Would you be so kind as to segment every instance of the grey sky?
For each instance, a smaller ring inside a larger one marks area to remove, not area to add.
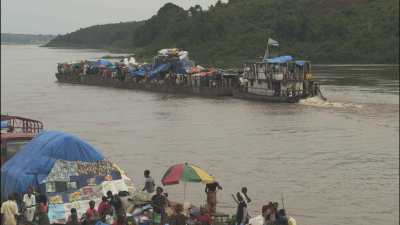
[[[218,0],[1,0],[1,29],[2,33],[61,34],[71,32],[77,29],[93,25],[100,24],[140,20],[147,19],[154,15],[161,6],[168,2],[174,3],[186,9],[197,4],[201,5],[205,9]]]

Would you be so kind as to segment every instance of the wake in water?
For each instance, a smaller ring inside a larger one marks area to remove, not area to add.
[[[310,98],[300,100],[299,103],[299,104],[311,106],[321,107],[325,107],[344,108],[355,108],[360,109],[364,106],[358,104],[350,103],[332,102],[323,99],[319,96],[315,96]]]

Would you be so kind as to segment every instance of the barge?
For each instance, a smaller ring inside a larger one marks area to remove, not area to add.
[[[57,73],[56,75],[57,81],[61,83],[65,83],[87,85],[97,86],[118,88],[125,89],[131,89],[147,91],[154,92],[175,94],[194,95],[208,97],[229,96],[233,95],[233,87],[221,87],[217,86],[213,87],[202,85],[182,85],[170,83],[169,84],[152,82],[148,82],[139,83],[131,79],[127,79],[122,81],[117,79],[110,79],[99,74],[92,74],[88,75],[80,74],[73,74]],[[230,77],[224,77],[223,79],[228,81],[235,78]]]
[[[65,83],[88,85],[141,90],[165,93],[195,95],[210,97],[225,96],[233,96],[233,88],[237,83],[237,75],[226,74],[221,70],[213,68],[204,68],[200,66],[194,66],[194,62],[189,59],[188,52],[177,49],[163,49],[155,56],[153,64],[139,64],[132,58],[114,62],[103,59],[92,61],[84,61],[73,63],[59,63],[56,75],[58,82]]]
[[[319,95],[323,97],[318,85],[313,79],[311,72],[311,63],[307,61],[297,60],[290,56],[281,56],[270,58],[268,53],[262,62],[252,63],[245,63],[241,72],[228,72],[223,70],[198,66],[194,66],[194,62],[188,59],[188,52],[177,49],[164,49],[159,51],[152,64],[139,64],[132,58],[114,62],[103,59],[92,61],[83,61],[75,63],[60,63],[56,75],[58,82],[76,84],[140,90],[155,92],[176,94],[195,95],[207,97],[227,96],[256,101],[295,103],[302,99]]]

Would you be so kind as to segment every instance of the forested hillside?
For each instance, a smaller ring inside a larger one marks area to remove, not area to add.
[[[132,46],[133,42],[133,34],[136,29],[144,23],[142,22],[121,22],[121,23],[101,25],[97,25],[86,28],[80,29],[74,32],[63,35],[58,36],[46,45],[48,47],[60,47],[83,48],[88,48],[111,49],[124,49]]]
[[[146,56],[154,55],[157,49],[175,47],[187,49],[196,61],[203,64],[226,65],[233,65],[243,61],[254,59],[263,55],[268,37],[278,40],[282,46],[276,51],[294,55],[299,58],[306,58],[318,63],[399,63],[399,0],[251,0],[230,0],[229,3],[218,3],[206,10],[198,6],[185,10],[171,3],[164,5],[155,16],[146,21],[95,26],[77,31],[57,38],[50,42],[48,46],[105,48],[117,50],[128,49],[139,55]]]

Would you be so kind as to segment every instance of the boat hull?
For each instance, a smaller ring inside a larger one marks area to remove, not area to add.
[[[57,73],[56,76],[58,82],[63,83],[77,84],[86,85],[108,87],[118,88],[125,89],[131,89],[147,91],[165,93],[178,94],[195,95],[208,97],[229,96],[233,96],[233,88],[219,88],[201,87],[185,86],[173,84],[161,84],[141,83],[137,83],[133,81],[121,81],[116,79],[104,78],[100,75],[85,75],[81,76],[76,74],[63,74]]]
[[[233,93],[233,97],[236,98],[250,100],[263,102],[276,103],[296,103],[300,101],[300,99],[308,98],[305,96],[295,96],[291,97],[285,96],[272,96],[260,95],[249,93],[242,92],[234,90]]]

